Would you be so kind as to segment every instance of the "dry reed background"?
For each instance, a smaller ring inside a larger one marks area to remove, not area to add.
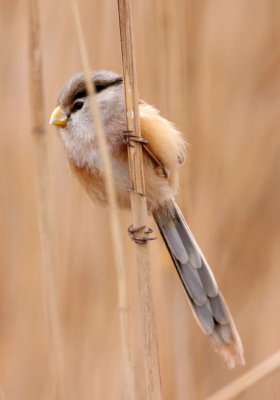
[[[163,399],[203,399],[267,357],[280,349],[279,279],[280,221],[280,156],[279,114],[280,104],[280,3],[276,0],[183,0],[165,1],[153,0],[137,2],[133,0],[138,80],[141,97],[155,105],[185,133],[190,145],[189,160],[182,171],[180,202],[228,300],[243,339],[247,363],[246,368],[229,371],[214,353],[190,314],[183,291],[160,240],[152,244],[152,275],[158,332]],[[1,0],[1,45],[0,83],[1,87],[1,187],[0,208],[1,212],[0,319],[0,385],[7,400],[50,399],[50,379],[47,369],[47,337],[44,325],[40,247],[36,215],[36,196],[33,145],[29,130],[29,115],[27,69],[27,19],[26,2]],[[62,322],[66,370],[65,381],[65,399],[120,399],[122,384],[120,364],[121,351],[118,322],[116,276],[113,268],[108,211],[92,205],[70,173],[61,143],[53,127],[48,127],[52,178],[51,193],[59,264],[56,276]],[[41,1],[41,14],[47,115],[51,112],[62,84],[74,72],[81,69],[76,36],[69,1]],[[85,0],[79,3],[92,67],[121,71],[121,61],[116,0],[93,1]],[[136,271],[133,247],[125,231],[132,219],[129,213],[121,212],[129,282],[137,395],[144,400],[143,365],[136,282]],[[237,399],[280,399],[280,371],[275,371]]]

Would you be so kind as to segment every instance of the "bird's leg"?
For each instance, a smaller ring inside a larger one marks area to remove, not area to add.
[[[167,178],[169,177],[169,173],[168,172],[164,166],[161,162],[152,152],[145,143],[144,145],[143,143],[143,148],[149,156],[151,159],[155,167],[156,168],[160,168],[160,169],[162,172],[162,176],[163,178]]]
[[[156,237],[151,238],[149,237],[143,236],[143,237],[136,234],[142,231],[147,235],[153,232],[151,228],[144,226],[146,225],[134,227],[133,225],[129,225],[128,232],[131,239],[138,244],[143,244],[156,239]],[[141,144],[141,145],[147,147],[145,146],[149,143],[148,142],[147,140],[143,138],[133,134],[133,131],[127,130],[128,131],[123,131],[123,134],[125,138],[125,143],[130,147],[134,147],[132,143],[130,142],[135,142]],[[145,194],[136,190],[132,188],[128,189],[129,192],[135,192],[141,195],[141,196],[145,196]]]
[[[127,146],[132,147],[134,147],[132,143],[130,142],[136,142],[142,145],[144,150],[148,155],[152,161],[155,167],[159,167],[161,169],[162,173],[162,177],[167,178],[169,176],[168,172],[164,166],[161,162],[152,152],[148,147],[147,145],[149,144],[148,140],[147,140],[142,137],[137,136],[133,134],[133,131],[127,130],[128,131],[123,131],[124,139],[125,137],[124,142]]]
[[[133,225],[130,225],[128,229],[128,232],[131,239],[138,244],[144,244],[149,241],[157,239],[156,237],[151,237],[153,238],[147,237],[143,237],[135,234],[143,230],[143,231],[145,234],[149,234],[153,232],[153,230],[145,225],[141,226],[134,227]]]
[[[148,142],[147,140],[143,138],[133,134],[133,131],[129,130],[125,130],[124,132],[123,130],[124,142],[125,144],[130,147],[134,147],[134,145],[130,142],[136,142],[142,145],[146,145]],[[145,194],[134,189],[135,188],[130,188],[129,187],[128,192],[132,192],[137,193],[142,196],[145,196]]]

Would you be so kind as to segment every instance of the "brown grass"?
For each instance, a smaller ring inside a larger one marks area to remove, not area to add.
[[[39,7],[37,0],[28,0],[29,44],[29,74],[31,121],[31,130],[34,140],[35,159],[36,159],[35,167],[37,180],[36,182],[38,195],[37,199],[38,207],[38,222],[40,234],[42,257],[41,267],[42,275],[42,289],[44,300],[44,310],[42,310],[46,318],[46,324],[45,328],[48,333],[48,355],[52,394],[52,399],[64,399],[63,391],[64,381],[62,341],[54,273],[57,267],[56,256],[56,251],[53,236],[53,225],[52,212],[49,194],[49,168],[48,149],[46,139],[44,100],[43,80],[42,69],[42,54]]]
[[[208,400],[229,400],[234,398],[241,393],[250,389],[254,385],[260,384],[263,379],[280,367],[280,350],[244,374],[234,381],[228,384],[226,387],[222,388],[212,395],[206,399]]]
[[[81,21],[77,1],[73,0],[71,2],[81,58],[90,102],[91,112],[94,119],[98,144],[104,166],[105,184],[108,198],[109,212],[109,217],[111,230],[112,244],[114,256],[114,262],[117,274],[118,286],[118,298],[119,302],[118,307],[120,322],[120,328],[123,363],[123,372],[125,377],[124,381],[123,396],[124,400],[129,400],[134,398],[134,374],[131,359],[129,345],[128,309],[126,270],[125,266],[120,224],[117,206],[117,198],[113,180],[112,165],[110,160],[110,156],[101,118],[101,116],[95,96],[95,90],[92,84],[88,57],[84,40]],[[89,392],[89,398],[92,396]]]
[[[168,256],[159,239],[151,245],[152,277],[158,334],[163,398],[180,400],[187,398],[201,400],[233,381],[279,349],[280,325],[279,307],[280,193],[279,182],[280,160],[279,112],[280,4],[273,0],[199,1],[195,0],[155,1],[132,1],[134,20],[135,43],[140,97],[156,106],[184,132],[190,144],[189,159],[182,171],[179,198],[192,228],[214,271],[238,325],[245,346],[246,366],[229,373],[212,350],[191,316],[182,290]],[[43,316],[40,274],[40,245],[36,217],[37,203],[32,141],[29,132],[29,111],[27,97],[27,22],[24,18],[26,4],[21,0],[4,1],[1,8],[1,52],[0,79],[2,98],[0,147],[1,151],[0,242],[0,381],[7,399],[50,399],[50,383],[47,372],[48,362],[47,338]],[[70,173],[61,143],[53,128],[49,127],[47,140],[50,147],[51,195],[58,247],[59,266],[56,271],[65,351],[65,399],[86,398],[86,391],[95,399],[120,399],[123,382],[120,366],[122,360],[116,304],[118,300],[107,211],[91,204]],[[44,75],[47,118],[54,107],[57,95],[64,81],[73,73],[82,68],[69,3],[63,0],[59,4],[51,0],[41,4]],[[121,71],[121,58],[118,27],[117,5],[115,1],[86,0],[79,3],[91,66]],[[133,355],[136,379],[136,392],[139,399],[145,400],[143,358],[141,343],[134,255],[134,250],[126,231],[131,219],[129,213],[121,212],[122,232],[128,269],[129,301],[132,312],[130,331],[134,338]],[[279,369],[237,397],[240,400],[279,398]]]

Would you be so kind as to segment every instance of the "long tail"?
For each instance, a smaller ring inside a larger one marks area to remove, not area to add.
[[[229,310],[221,293],[220,292],[212,272],[202,252],[196,242],[178,206],[175,202],[171,202],[165,210],[158,210],[153,213],[154,218],[162,235],[189,299],[192,311],[203,331],[210,339],[213,344],[216,351],[220,353],[230,368],[234,368],[236,364],[244,364],[243,349],[241,341]]]

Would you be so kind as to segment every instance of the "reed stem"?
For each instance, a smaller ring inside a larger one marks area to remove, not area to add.
[[[148,241],[142,244],[136,244],[136,253],[138,284],[142,321],[144,340],[145,360],[145,367],[147,387],[147,394],[146,398],[150,400],[161,400],[160,373],[158,350],[157,337],[152,296],[152,291],[150,277],[150,262]],[[134,135],[141,137],[139,114],[139,105],[134,50],[131,13],[129,0],[118,0],[119,20],[124,78],[126,105],[127,129]],[[136,227],[146,226],[147,222],[147,207],[145,193],[142,147],[139,143],[133,141],[133,146],[128,146],[129,167],[131,186],[131,204],[133,225]],[[148,238],[147,230],[144,227],[137,235]]]
[[[207,400],[228,400],[234,398],[238,395],[252,386],[272,372],[276,369],[280,367],[280,350],[250,370],[237,379],[207,398]]]

